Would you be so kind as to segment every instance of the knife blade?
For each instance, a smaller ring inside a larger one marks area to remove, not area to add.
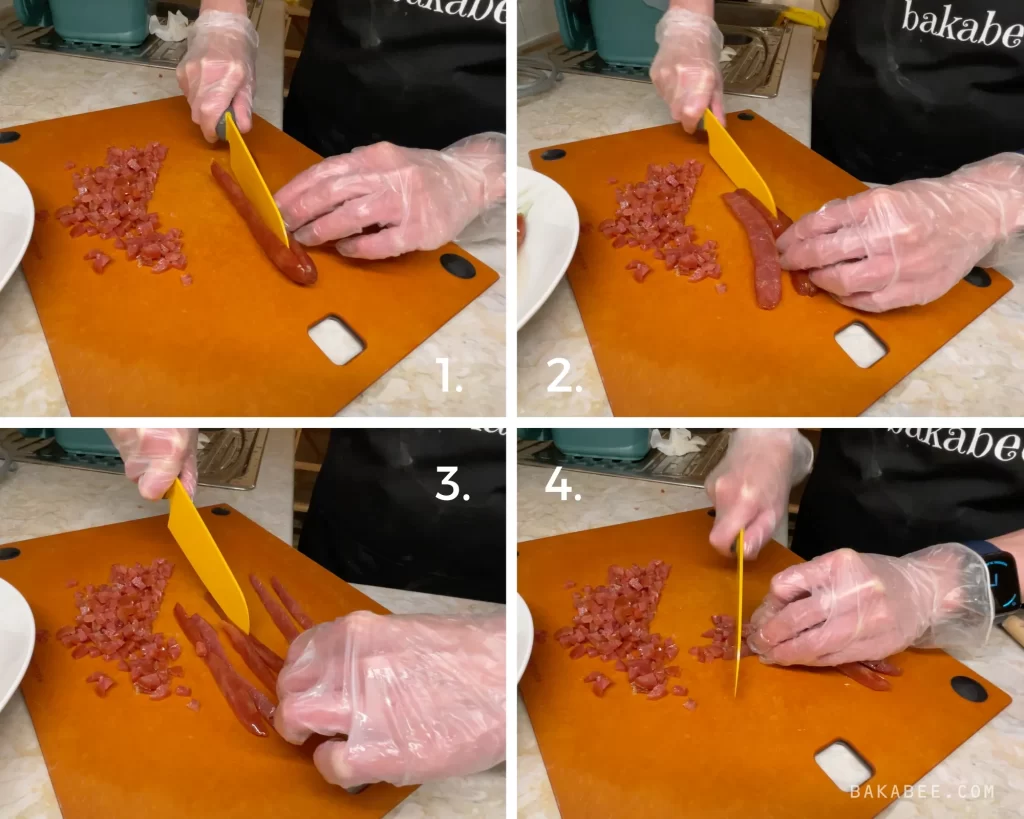
[[[165,495],[171,507],[167,527],[204,585],[231,621],[247,635],[250,630],[249,612],[245,598],[238,583],[188,494],[178,478]]]
[[[734,546],[737,557],[738,585],[738,610],[736,624],[736,649],[734,683],[734,698],[738,693],[738,687],[741,653],[741,648],[743,644],[742,630],[743,622],[742,618],[743,604],[743,575],[744,553],[744,529],[741,528]]]
[[[229,147],[230,165],[233,176],[266,225],[270,228],[285,247],[289,246],[288,234],[278,207],[255,162],[236,124],[233,111],[229,108],[221,117],[216,130],[219,137],[228,142]]]
[[[711,156],[736,187],[748,189],[773,215],[777,215],[776,205],[770,190],[754,166],[746,156],[726,129],[708,108],[701,121],[701,125],[707,132]]]

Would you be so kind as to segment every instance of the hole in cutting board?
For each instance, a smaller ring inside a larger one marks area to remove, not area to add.
[[[836,740],[815,754],[814,759],[819,766],[840,790],[849,793],[872,777],[874,771],[868,762],[846,742],[842,740]]]
[[[439,260],[442,266],[447,272],[456,277],[462,279],[471,279],[475,277],[476,271],[472,263],[466,258],[456,254],[446,253],[441,256]]]
[[[13,559],[21,555],[21,553],[19,549],[15,547],[4,547],[0,549],[0,560],[6,560]]]
[[[972,285],[983,288],[991,285],[991,278],[987,271],[980,267],[975,267],[963,278],[966,282]]]
[[[230,515],[230,510],[226,508],[222,507],[216,507],[211,510],[213,515],[221,516],[225,516]]]
[[[951,686],[958,695],[971,702],[980,703],[986,701],[988,697],[987,691],[982,684],[971,678],[962,675],[958,675],[951,678]]]
[[[335,365],[345,365],[365,350],[366,345],[360,337],[339,317],[335,315],[328,315],[309,328],[308,335],[314,343],[328,358]]]
[[[883,358],[889,351],[888,347],[882,341],[873,331],[860,321],[855,321],[836,332],[834,337],[843,351],[861,368],[869,368]]]

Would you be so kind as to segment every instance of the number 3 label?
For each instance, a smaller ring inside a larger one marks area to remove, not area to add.
[[[446,473],[445,477],[441,480],[442,486],[450,487],[451,493],[444,496],[440,493],[436,493],[435,497],[443,501],[449,501],[458,497],[459,493],[459,487],[457,483],[452,480],[457,471],[457,467],[452,467],[440,466],[436,468],[438,473]]]

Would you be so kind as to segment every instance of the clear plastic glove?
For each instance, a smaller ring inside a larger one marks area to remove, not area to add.
[[[718,120],[724,124],[723,92],[724,82],[719,62],[725,38],[712,17],[685,9],[671,8],[663,15],[656,28],[656,39],[659,47],[650,69],[650,76],[657,91],[669,106],[672,117],[681,123],[686,132],[693,133],[706,109],[710,108]]]
[[[393,257],[417,250],[432,250],[458,238],[467,226],[487,219],[488,210],[501,208],[505,195],[505,137],[500,134],[481,134],[461,141],[441,151],[404,148],[385,142],[358,148],[347,154],[331,157],[304,171],[274,195],[287,226],[302,245],[313,246],[337,240],[337,251],[346,256],[373,259]],[[496,227],[504,235],[504,217]]]
[[[180,478],[184,487],[190,496],[194,495],[198,477],[197,463],[198,429],[136,429],[118,428],[106,430],[124,461],[126,476],[137,484],[141,495],[148,500],[159,500],[164,496],[176,478]]]
[[[978,554],[960,543],[946,543],[921,550],[901,558],[859,553],[844,548],[784,570],[772,579],[770,593],[751,618],[755,630],[748,643],[766,662],[783,665],[833,666],[848,662],[882,660],[909,647],[955,649],[975,648],[987,642],[995,611],[985,562]]]
[[[877,187],[844,200],[833,201],[796,222],[777,241],[783,269],[809,269],[811,280],[846,306],[872,312],[928,303],[944,295],[975,266],[1005,264],[1024,257],[1024,155],[1005,153],[964,167],[946,177],[908,181],[887,187]]]
[[[199,125],[206,140],[212,143],[217,141],[216,126],[222,114],[231,106],[240,132],[247,133],[252,127],[252,107],[256,50],[258,46],[258,36],[254,26],[246,15],[220,11],[203,11],[189,28],[187,53],[178,65],[176,73],[179,86],[187,98],[192,112],[192,120]]]
[[[709,539],[712,547],[728,556],[740,529],[744,529],[744,558],[755,558],[771,537],[786,509],[791,487],[809,473],[813,457],[813,449],[809,441],[795,429],[737,429],[732,432],[726,454],[707,478],[705,489],[716,511],[715,520]]]
[[[314,764],[327,781],[348,788],[382,781],[401,786],[486,770],[505,759],[506,713],[505,680],[505,616],[449,617],[426,615],[383,615],[358,612],[303,632],[289,648],[286,664],[278,679],[279,705],[274,717],[275,729],[288,741],[300,745],[313,734],[348,737],[323,742],[314,753]]]

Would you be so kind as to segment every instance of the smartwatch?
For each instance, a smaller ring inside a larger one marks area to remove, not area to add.
[[[1022,603],[1020,583],[1015,559],[1012,555],[1000,549],[988,541],[980,540],[971,540],[963,544],[983,557],[988,568],[991,592],[994,600],[995,622],[997,624],[1024,607]]]

